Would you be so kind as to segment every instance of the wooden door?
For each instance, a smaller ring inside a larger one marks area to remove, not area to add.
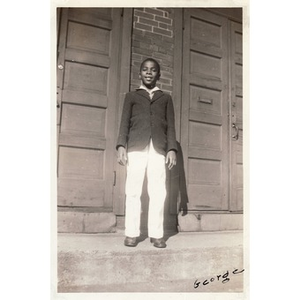
[[[182,109],[181,130],[181,143],[186,173],[187,190],[189,201],[189,210],[228,210],[229,206],[228,198],[229,194],[228,159],[229,155],[228,126],[229,103],[228,98],[229,93],[228,86],[228,19],[201,9],[184,9],[183,49]]]
[[[118,94],[118,79],[120,39],[120,28],[121,10],[106,8],[63,8],[61,12],[57,65],[58,123],[58,203],[58,207],[88,208],[94,211],[111,211],[113,206],[112,196],[114,176],[116,109]]]
[[[231,125],[230,128],[230,151],[231,155],[230,174],[230,211],[243,211],[243,82],[242,78],[243,70],[243,51],[242,47],[243,43],[242,32],[242,24],[231,21],[230,24],[230,39],[231,43],[230,47],[231,51],[230,56],[231,58],[230,63],[231,83],[230,110]]]

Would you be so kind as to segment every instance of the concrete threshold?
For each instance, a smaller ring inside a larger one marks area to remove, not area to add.
[[[123,246],[124,237],[121,233],[98,234],[58,234],[58,293],[73,292],[192,292],[243,292],[243,233],[239,231],[221,232],[185,232],[167,236],[167,249],[158,249],[153,246],[147,236],[142,236],[138,245],[133,248]]]

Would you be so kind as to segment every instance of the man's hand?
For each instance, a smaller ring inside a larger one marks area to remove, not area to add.
[[[176,165],[176,152],[172,150],[168,152],[166,158],[166,164],[168,164],[168,168],[170,171],[173,167],[174,166]]]
[[[127,156],[126,149],[123,147],[121,145],[118,149],[118,155],[117,160],[120,165],[125,166],[127,163]]]

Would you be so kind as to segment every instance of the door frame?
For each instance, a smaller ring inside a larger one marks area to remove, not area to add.
[[[121,21],[122,25],[120,57],[119,56],[120,61],[119,66],[120,66],[119,75],[120,73],[119,84],[119,95],[116,99],[116,104],[115,125],[116,131],[114,134],[114,144],[116,144],[118,131],[119,129],[122,111],[125,95],[129,91],[130,87],[131,53],[132,36],[133,18],[133,8],[122,8],[122,17]],[[125,189],[124,189],[126,177],[126,168],[117,163],[117,156],[114,162],[114,166],[113,170],[114,174],[113,196],[113,212],[118,215],[125,216]]]
[[[243,211],[242,204],[238,200],[238,192],[242,191],[243,194],[243,185],[239,179],[238,171],[237,169],[238,165],[243,165],[243,119],[241,120],[242,115],[239,114],[238,108],[237,97],[241,99],[241,103],[243,106],[243,88],[241,86],[241,91],[236,87],[236,82],[231,81],[229,90],[230,114],[229,126],[230,154],[230,184],[229,203],[230,211],[237,212]],[[232,59],[229,66],[230,73],[231,73],[233,78],[237,77],[235,65],[241,65],[243,69],[243,54],[237,53],[235,48],[236,44],[235,33],[243,35],[243,31],[242,24],[236,21],[230,20],[229,32],[231,45],[230,46],[231,54]],[[243,77],[242,79],[242,86],[243,86]],[[235,135],[236,139],[233,138]]]

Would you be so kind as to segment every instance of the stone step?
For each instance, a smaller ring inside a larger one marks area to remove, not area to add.
[[[82,211],[82,209],[66,209],[60,208],[57,214],[58,216],[58,232],[63,233],[111,233],[116,231],[117,229],[125,227],[125,216],[117,216],[112,212],[94,212],[91,210]],[[164,229],[169,231],[190,232],[215,231],[242,230],[243,228],[243,214],[231,213],[227,214],[221,213],[210,213],[190,212],[184,216],[181,212],[177,215],[166,215],[165,218]],[[145,229],[147,226],[147,215],[144,211],[141,216],[141,227]]]
[[[58,293],[71,292],[213,292],[243,292],[243,286],[243,239],[243,233],[238,231],[230,232],[192,233],[180,233],[172,235],[166,237],[167,243],[167,249],[158,249],[152,246],[148,237],[142,236],[139,244],[133,248],[123,246],[124,236],[118,233],[87,235],[81,234],[59,234],[57,239],[58,247]]]

